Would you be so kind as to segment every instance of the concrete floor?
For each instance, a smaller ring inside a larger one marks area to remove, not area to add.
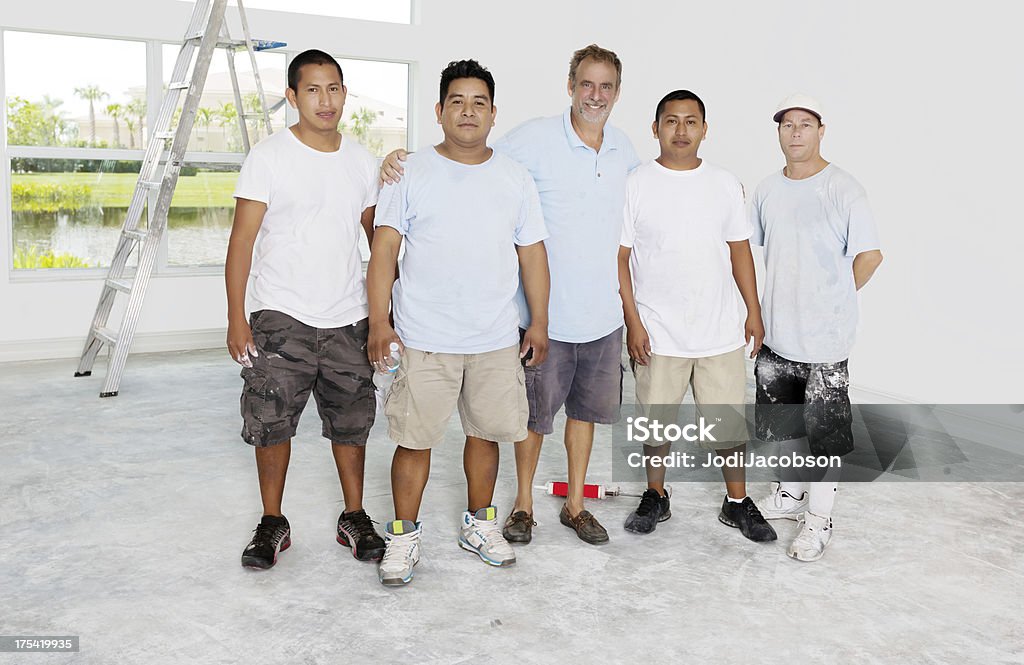
[[[456,525],[465,502],[458,421],[453,418],[445,446],[437,451],[424,502],[424,557],[409,588],[387,589],[378,584],[374,565],[357,562],[334,539],[334,524],[342,505],[336,475],[313,408],[308,409],[294,448],[284,510],[293,528],[293,544],[271,571],[245,571],[237,560],[261,512],[252,453],[238,436],[238,370],[223,351],[132,356],[117,399],[98,399],[101,378],[72,379],[75,361],[0,364],[0,635],[79,635],[80,654],[0,654],[0,663],[680,663],[1022,663],[1024,650],[1024,484],[875,482],[842,486],[834,515],[835,537],[822,561],[802,565],[784,556],[796,523],[783,522],[776,544],[752,544],[715,519],[724,492],[718,484],[677,483],[672,518],[648,537],[633,536],[620,527],[637,500],[621,497],[590,505],[613,537],[606,547],[589,547],[558,522],[559,499],[538,496],[534,544],[518,549],[519,563],[510,569],[492,569],[456,546]],[[378,522],[391,517],[388,469],[393,448],[379,420],[369,442],[366,507]],[[564,479],[564,450],[558,439],[548,439],[537,480]],[[503,514],[515,492],[512,449],[504,446],[496,503]],[[591,467],[593,481],[610,480],[609,429],[600,428]]]

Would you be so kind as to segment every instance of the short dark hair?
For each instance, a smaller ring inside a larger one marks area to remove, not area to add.
[[[475,60],[468,60],[452,61],[442,70],[439,89],[439,102],[443,106],[452,80],[464,78],[475,78],[481,80],[487,85],[492,105],[494,101],[495,91],[495,83],[492,74]]]
[[[665,95],[657,105],[656,110],[655,123],[658,123],[666,105],[672,101],[681,101],[692,100],[696,102],[700,110],[702,120],[706,123],[706,114],[704,102],[694,93],[688,90],[676,90]]]
[[[344,85],[344,78],[341,66],[334,57],[323,51],[312,49],[303,52],[294,57],[288,67],[287,82],[289,88],[297,92],[297,87],[299,83],[301,67],[311,64],[320,65],[332,65],[337,68],[341,83]]]

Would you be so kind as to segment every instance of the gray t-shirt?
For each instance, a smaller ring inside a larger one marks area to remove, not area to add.
[[[876,226],[863,188],[851,175],[830,163],[818,174],[804,180],[791,180],[778,171],[762,181],[755,193],[751,209],[751,219],[754,232],[750,243],[765,247],[766,274],[762,305],[766,333],[765,344],[784,358],[805,363],[830,363],[847,359],[853,344],[858,320],[858,301],[852,266],[857,253],[880,248]]]

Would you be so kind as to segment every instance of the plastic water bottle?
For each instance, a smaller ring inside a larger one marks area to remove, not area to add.
[[[382,410],[384,402],[391,388],[395,375],[400,364],[401,353],[399,343],[393,342],[389,345],[390,355],[390,359],[385,370],[379,370],[375,372],[372,379],[375,387],[375,393],[377,409],[378,412]]]

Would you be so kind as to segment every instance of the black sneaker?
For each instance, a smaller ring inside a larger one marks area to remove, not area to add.
[[[643,494],[638,508],[628,517],[624,525],[625,530],[639,534],[647,534],[654,531],[658,523],[668,520],[671,516],[669,495],[661,496],[656,489],[647,489]]]
[[[241,561],[243,566],[252,568],[267,569],[275,565],[278,553],[287,549],[290,545],[290,527],[286,517],[264,515],[259,525],[254,530],[254,535],[242,554]]]
[[[727,496],[723,503],[719,518],[722,523],[735,528],[739,528],[742,534],[747,538],[756,542],[767,542],[777,540],[777,535],[773,527],[768,524],[751,498],[747,497],[740,503],[730,502]]]
[[[339,517],[337,527],[337,541],[341,544],[352,549],[353,556],[360,561],[377,561],[381,559],[385,550],[385,543],[382,537],[377,534],[372,521],[363,509],[351,512],[343,512]]]

